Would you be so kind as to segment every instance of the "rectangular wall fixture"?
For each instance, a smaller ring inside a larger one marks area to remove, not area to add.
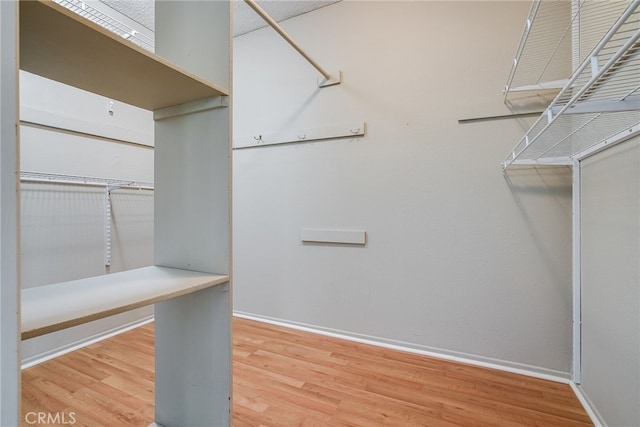
[[[361,245],[365,245],[366,241],[366,231],[342,230],[312,229],[301,229],[301,241],[304,243],[327,243],[340,244]]]

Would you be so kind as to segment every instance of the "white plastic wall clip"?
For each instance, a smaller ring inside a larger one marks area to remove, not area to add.
[[[337,73],[333,73],[328,77],[330,78],[320,77],[318,79],[318,87],[321,88],[337,85],[341,83],[342,81],[342,73],[343,72],[339,71]]]

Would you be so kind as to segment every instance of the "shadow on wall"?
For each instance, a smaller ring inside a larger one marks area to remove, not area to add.
[[[566,262],[571,262],[571,251],[572,243],[570,238],[559,243],[553,234],[571,236],[572,224],[572,169],[568,166],[514,166],[505,171],[504,178],[528,230],[532,237],[539,254],[555,283],[561,283],[567,280],[566,273]],[[549,255],[557,253],[557,249],[548,246],[558,244],[565,246],[566,259],[553,258]],[[549,218],[563,218],[565,221],[559,225],[549,223]]]

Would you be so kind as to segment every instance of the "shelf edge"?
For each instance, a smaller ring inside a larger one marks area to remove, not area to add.
[[[25,340],[107,317],[159,302],[164,301],[215,286],[227,283],[231,280],[228,275],[221,275],[197,272],[167,267],[152,266],[101,276],[93,277],[43,286],[47,291],[51,291],[54,287],[76,288],[84,282],[95,287],[97,282],[106,282],[106,285],[117,283],[122,281],[131,280],[129,276],[144,275],[148,269],[149,278],[153,280],[155,275],[159,276],[155,280],[160,279],[159,275],[169,272],[184,274],[188,276],[200,274],[207,278],[195,284],[184,287],[177,287],[173,290],[147,295],[143,298],[119,305],[107,306],[91,312],[75,316],[67,316],[62,319],[40,325],[42,322],[30,321],[36,326],[29,326],[21,331],[21,339]],[[22,308],[23,313],[28,310],[28,298],[25,298],[25,292],[32,293],[39,288],[23,289]]]

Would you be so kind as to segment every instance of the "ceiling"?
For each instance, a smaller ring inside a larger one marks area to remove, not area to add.
[[[315,10],[337,2],[338,0],[261,0],[256,2],[272,18],[277,22]],[[240,35],[263,27],[267,26],[264,20],[243,1],[233,1],[234,9],[233,14],[234,36]]]
[[[337,2],[341,0],[258,0],[257,3],[277,22],[312,11]],[[150,30],[154,30],[154,0],[100,0],[104,3],[143,25]],[[243,34],[267,26],[263,19],[242,0],[233,0],[233,6],[234,36]]]

